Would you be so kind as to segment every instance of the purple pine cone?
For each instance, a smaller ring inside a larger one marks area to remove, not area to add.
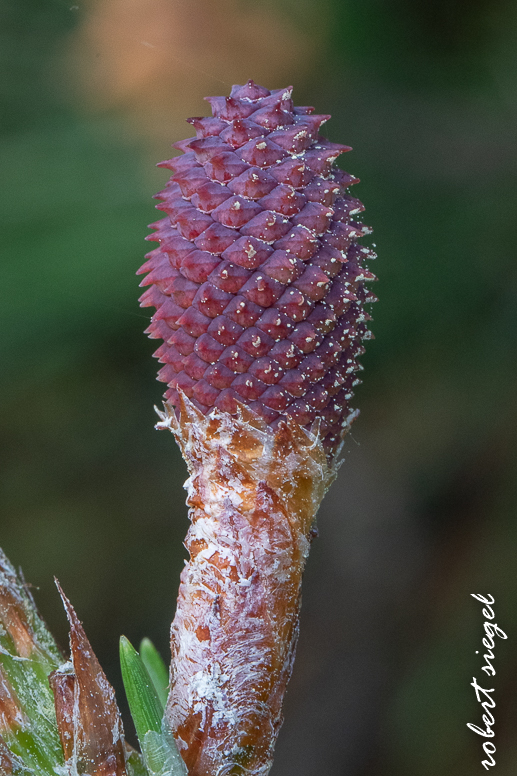
[[[372,230],[353,218],[365,207],[347,191],[358,179],[333,166],[335,159],[350,148],[321,138],[318,131],[329,115],[311,115],[313,108],[293,107],[290,88],[270,91],[249,81],[245,86],[233,86],[230,97],[209,97],[213,116],[189,119],[198,136],[173,144],[185,154],[159,164],[174,171],[164,191],[157,196],[167,217],[152,225],[156,230],[148,239],[159,242],[159,247],[149,253],[140,273],[149,273],[141,284],[150,286],[140,299],[141,305],[157,308],[146,333],[164,341],[154,355],[164,364],[157,377],[169,386],[164,398],[176,405],[181,389],[204,415],[214,407],[234,414],[238,402],[246,404],[273,427],[286,415],[310,430],[318,418],[320,436],[329,455],[333,455],[356,413],[348,405],[357,384],[358,358],[364,351],[361,340],[371,338],[364,305],[377,299],[365,289],[365,281],[376,279],[362,263],[376,255],[355,241]]]

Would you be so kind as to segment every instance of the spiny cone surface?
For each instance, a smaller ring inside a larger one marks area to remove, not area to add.
[[[185,154],[158,165],[175,171],[158,198],[167,217],[151,225],[157,230],[148,238],[159,243],[138,273],[149,273],[141,284],[150,286],[141,298],[141,305],[157,308],[147,332],[164,342],[154,355],[164,364],[157,377],[169,386],[164,397],[177,407],[181,390],[205,416],[213,407],[234,414],[238,403],[246,404],[274,429],[282,417],[288,416],[309,430],[318,419],[319,433],[328,455],[333,455],[356,413],[349,404],[357,384],[358,356],[363,353],[362,340],[371,338],[365,304],[376,300],[365,288],[365,282],[376,279],[362,263],[376,254],[356,241],[372,231],[354,218],[365,208],[347,190],[357,179],[332,165],[338,156],[350,148],[321,138],[318,131],[329,115],[311,115],[313,108],[292,106],[291,88],[270,91],[249,81],[245,86],[233,86],[230,97],[209,97],[213,116],[189,119],[198,136],[173,145]]]

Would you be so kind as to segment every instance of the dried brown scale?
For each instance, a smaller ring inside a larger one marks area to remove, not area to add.
[[[3,668],[0,665],[0,734],[15,730],[24,727],[26,721],[26,717],[21,709],[19,701]]]
[[[74,700],[75,676],[73,673],[67,673],[58,671],[54,671],[49,677],[49,683],[54,696],[54,699],[59,736],[63,751],[65,762],[73,759],[74,740],[75,736],[73,712],[74,712]]]
[[[126,759],[128,751],[124,738],[122,724],[113,689],[109,683],[92,649],[74,609],[58,584],[59,589],[70,625],[71,660],[49,675],[49,681],[54,697],[57,724],[67,769],[71,774],[86,773],[92,776],[127,776]]]
[[[157,308],[148,330],[150,336],[164,341],[155,355],[163,365],[158,378],[169,385],[164,397],[177,407],[181,390],[205,416],[215,407],[234,414],[238,403],[248,404],[274,430],[281,417],[291,417],[309,430],[317,419],[326,453],[332,457],[355,414],[351,406],[362,340],[370,337],[364,305],[376,300],[364,287],[374,277],[363,264],[376,255],[356,242],[371,231],[354,218],[365,208],[347,190],[357,179],[333,166],[336,158],[350,147],[330,142],[318,133],[328,115],[311,115],[313,108],[293,107],[290,88],[271,92],[251,82],[233,87],[230,98],[210,97],[213,117],[189,119],[198,136],[174,144],[184,154],[159,165],[175,171],[159,197],[165,218],[152,225],[156,231],[148,238],[159,243],[139,272],[148,274],[142,284],[150,286],[141,298],[141,305]]]

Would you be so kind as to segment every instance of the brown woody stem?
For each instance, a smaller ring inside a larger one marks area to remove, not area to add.
[[[335,466],[328,463],[320,441],[290,420],[281,423],[274,433],[251,411],[242,407],[238,418],[216,410],[205,418],[186,398],[182,397],[179,420],[167,404],[159,428],[169,428],[175,435],[192,475],[186,483],[191,524],[185,543],[191,556],[182,573],[177,609],[171,632],[171,687],[166,714],[191,776],[223,776],[227,774],[267,774],[271,765],[273,748],[282,721],[281,708],[286,685],[291,674],[297,638],[302,574],[309,547],[310,529],[320,503],[335,474]]]

